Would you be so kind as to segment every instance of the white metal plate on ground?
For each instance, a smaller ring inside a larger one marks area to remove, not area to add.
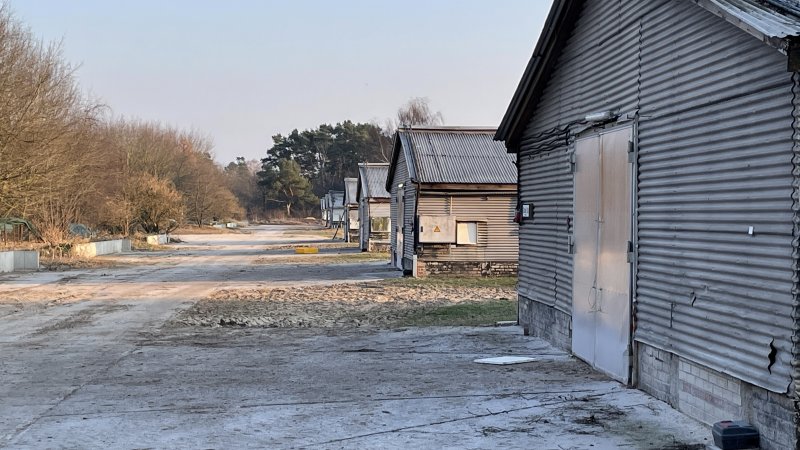
[[[483,364],[496,365],[505,365],[526,363],[533,362],[537,361],[537,359],[529,357],[509,356],[504,356],[500,357],[495,357],[479,359],[474,360],[475,363]]]

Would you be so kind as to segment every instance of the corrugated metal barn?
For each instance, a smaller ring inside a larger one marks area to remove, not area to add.
[[[401,128],[395,135],[392,159],[385,186],[391,194],[391,240],[393,261],[396,267],[419,276],[453,273],[468,275],[504,275],[516,273],[518,258],[518,229],[513,220],[516,203],[516,175],[515,158],[507,153],[504,145],[493,140],[495,129],[456,127]]]
[[[390,205],[391,196],[385,187],[389,169],[389,163],[360,163],[359,170],[357,197],[360,228],[360,246],[362,251],[377,252],[387,252],[390,247],[391,218]]]
[[[358,178],[344,178],[345,191],[344,192],[344,207],[345,211],[344,216],[344,237],[346,242],[353,242],[358,241],[359,229],[358,204],[357,198],[358,182]]]
[[[325,197],[327,201],[328,209],[328,215],[329,219],[326,225],[330,228],[335,228],[343,226],[345,219],[344,196],[344,191],[340,191],[330,190]]]
[[[800,253],[800,150],[797,94],[800,89],[800,9],[795,1],[783,0],[556,0],[532,57],[496,136],[518,157],[520,205],[520,320],[530,333],[551,340],[614,377],[637,386],[707,423],[730,418],[748,419],[762,431],[762,448],[796,448],[795,404],[798,357],[798,257]]]

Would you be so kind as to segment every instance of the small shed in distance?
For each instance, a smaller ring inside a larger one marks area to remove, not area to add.
[[[334,228],[341,227],[344,222],[345,213],[344,204],[344,192],[340,191],[330,190],[326,196],[328,200],[328,221],[325,225],[329,228]]]
[[[360,227],[360,246],[362,251],[377,252],[387,252],[390,248],[390,240],[391,222],[390,203],[391,197],[385,187],[389,168],[389,163],[360,163],[359,168],[359,173],[356,197],[359,205],[358,211]]]
[[[446,274],[489,276],[516,274],[518,263],[518,227],[514,221],[517,193],[515,155],[508,154],[503,144],[492,140],[496,129],[461,127],[411,127],[399,129],[395,136],[392,158],[385,187],[391,194],[391,241],[393,262],[398,269],[419,276]]]
[[[358,242],[359,230],[358,204],[357,197],[358,178],[344,178],[345,191],[344,192],[344,231],[343,235],[346,242]]]
[[[327,193],[320,198],[320,216],[323,223],[328,224],[329,220],[328,199],[329,197]]]

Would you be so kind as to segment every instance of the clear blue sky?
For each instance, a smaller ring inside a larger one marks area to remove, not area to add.
[[[111,107],[115,114],[163,122],[203,132],[214,139],[218,161],[227,162],[238,156],[260,159],[271,144],[271,135],[346,120],[383,122],[411,97],[428,97],[434,110],[441,111],[448,125],[498,125],[535,44],[550,5],[550,0],[441,0],[392,2],[377,0],[228,0],[147,0],[125,1],[93,0],[9,0],[13,12],[44,40],[62,40],[66,59],[80,65],[78,75],[82,88]]]

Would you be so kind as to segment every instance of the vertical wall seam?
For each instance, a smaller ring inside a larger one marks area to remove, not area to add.
[[[793,235],[792,244],[792,295],[793,299],[792,318],[794,322],[794,327],[792,339],[792,381],[794,385],[792,391],[795,408],[795,424],[796,438],[800,443],[800,112],[798,106],[800,99],[800,73],[794,72],[791,77],[792,81],[792,128],[793,132],[792,155],[792,173],[793,177],[792,204]]]

